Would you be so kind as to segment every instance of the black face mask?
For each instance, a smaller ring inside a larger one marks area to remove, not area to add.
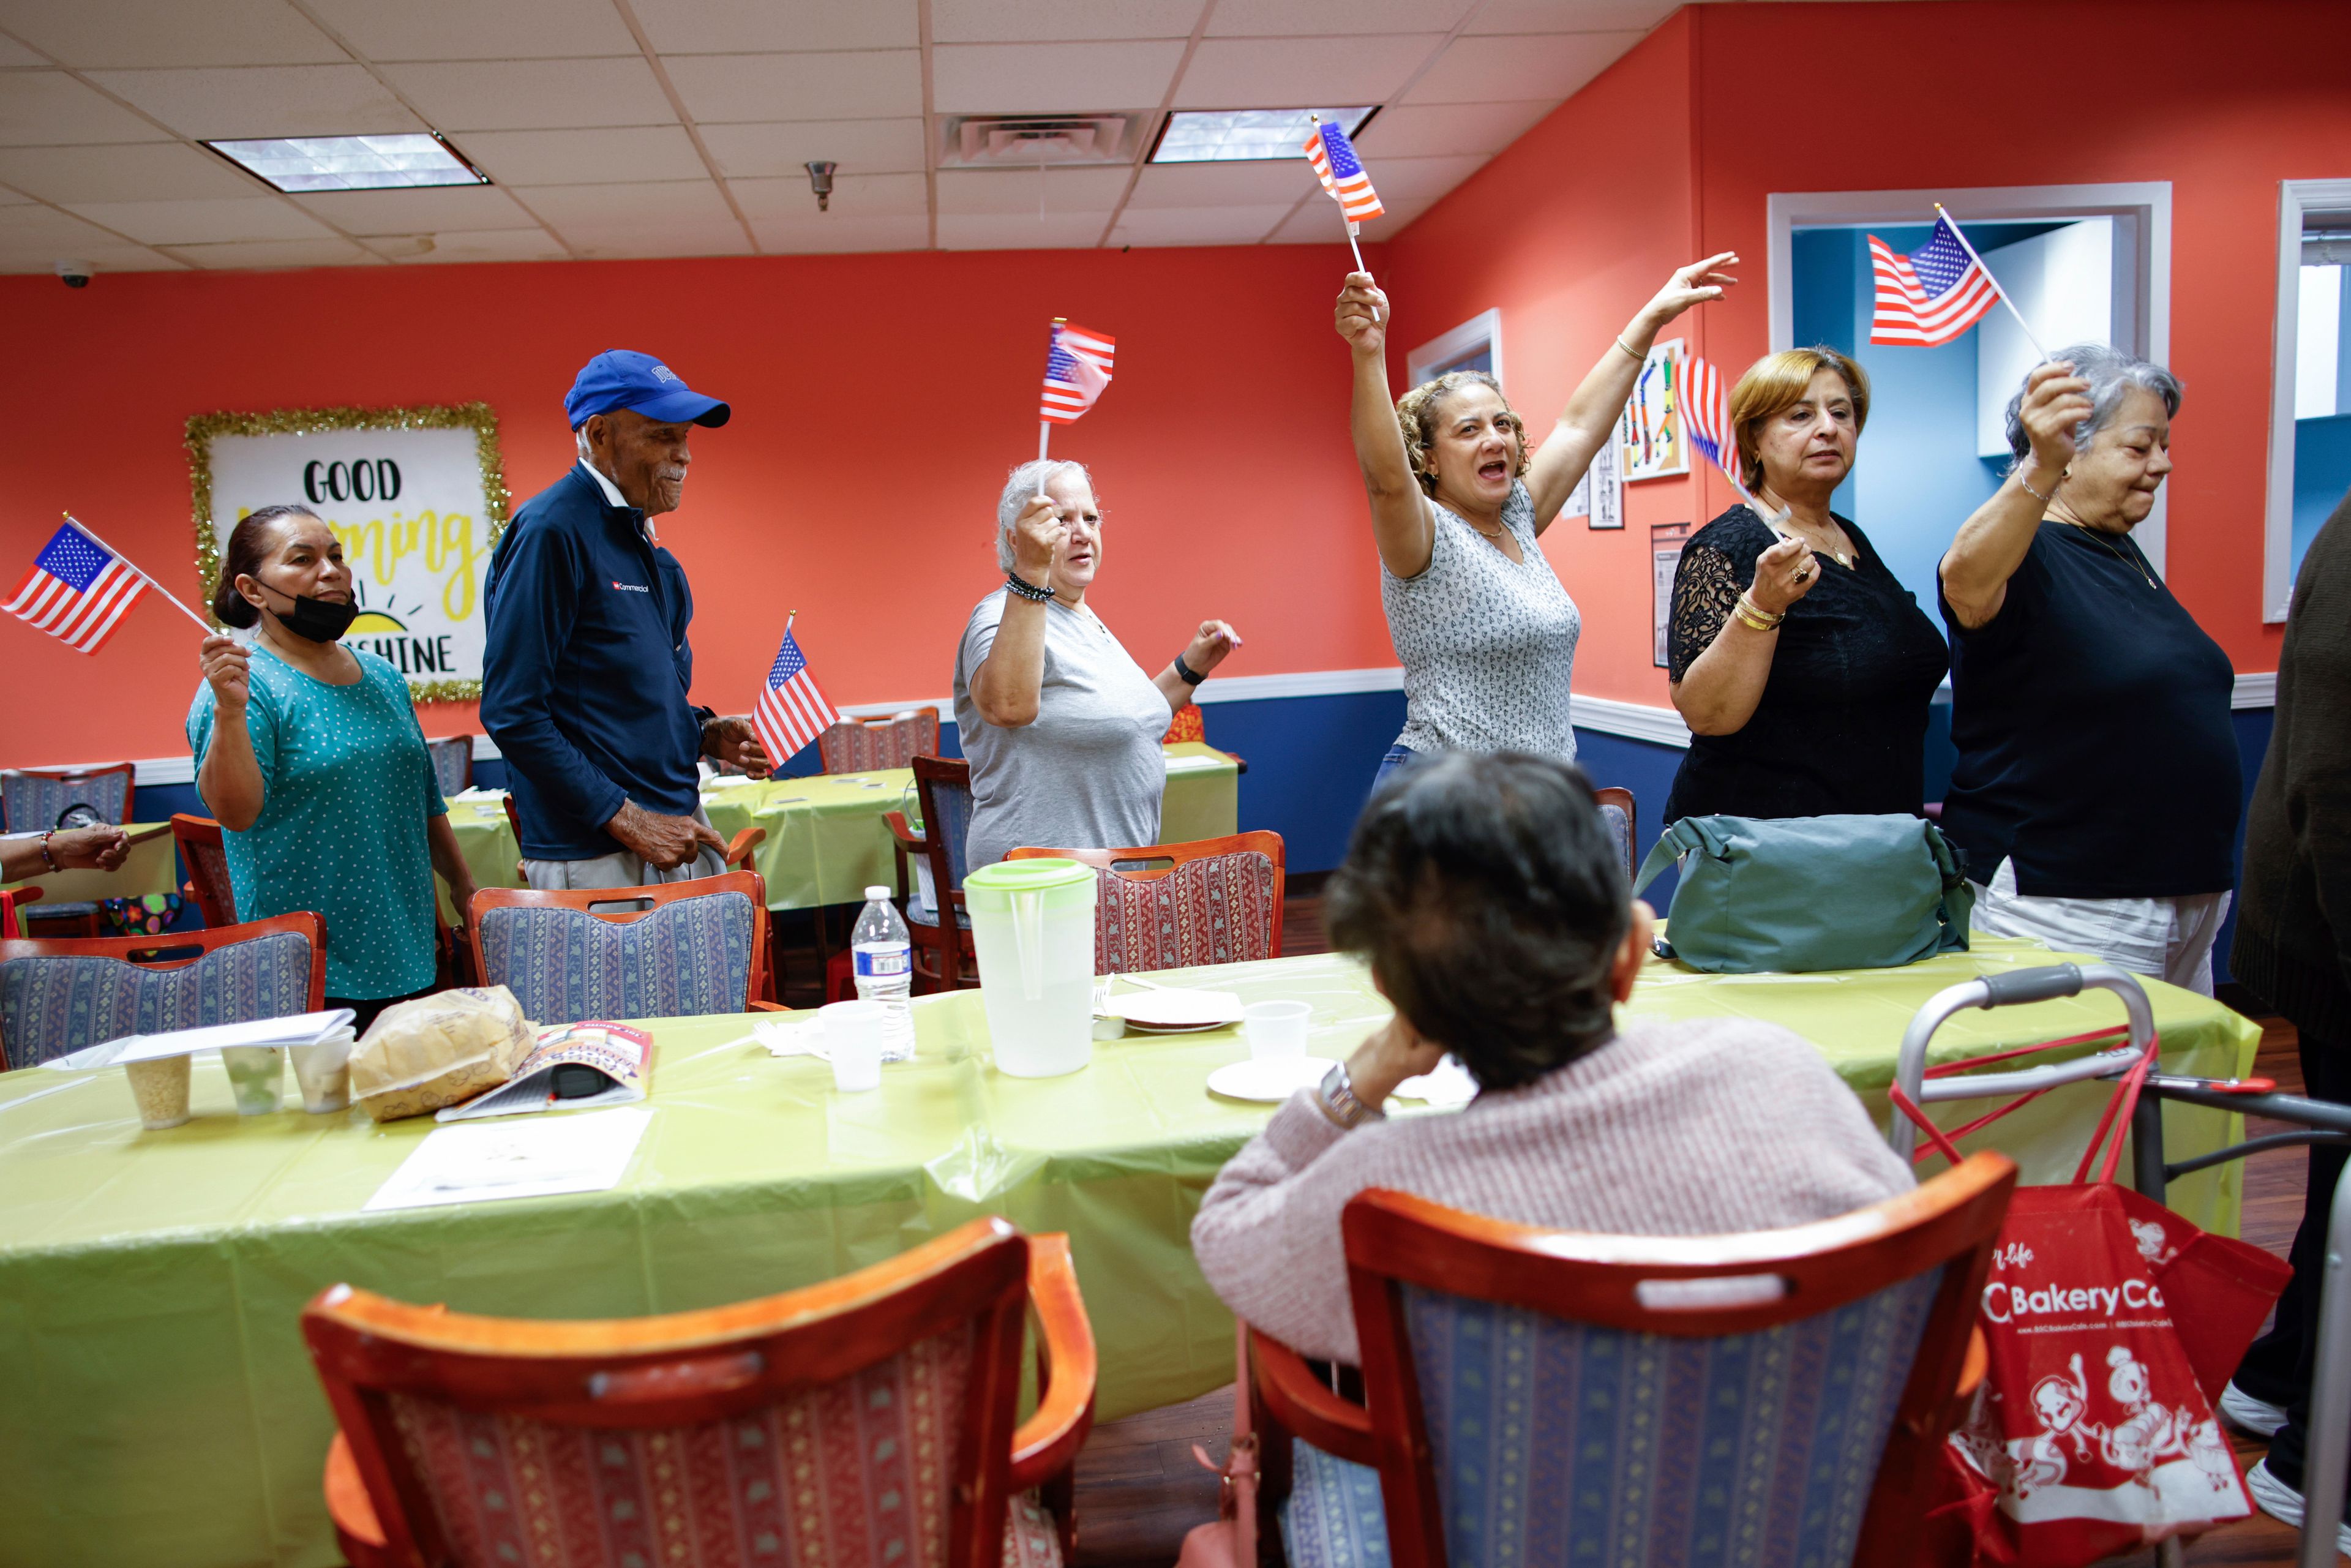
[[[326,601],[304,596],[287,596],[270,587],[271,592],[293,599],[294,608],[290,613],[273,612],[287,631],[303,639],[321,643],[333,643],[345,634],[358,613],[356,603]]]

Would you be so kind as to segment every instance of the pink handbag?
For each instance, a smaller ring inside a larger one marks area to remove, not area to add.
[[[1227,1459],[1221,1466],[1211,1460],[1205,1449],[1196,1443],[1193,1451],[1199,1464],[1220,1476],[1217,1521],[1196,1527],[1186,1535],[1176,1568],[1256,1568],[1259,1439],[1253,1429],[1247,1346],[1247,1326],[1236,1320],[1236,1371],[1231,1440]]]

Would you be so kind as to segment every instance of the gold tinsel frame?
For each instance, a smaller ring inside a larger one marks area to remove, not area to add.
[[[191,460],[193,517],[204,602],[208,618],[221,570],[219,549],[213,526],[210,444],[214,437],[294,434],[361,429],[472,429],[475,433],[491,547],[495,547],[508,520],[511,497],[505,484],[496,414],[487,402],[477,402],[457,404],[378,408],[337,407],[304,410],[275,410],[265,413],[218,413],[191,416],[186,423],[185,444]],[[481,695],[478,680],[411,682],[412,699],[421,702],[473,701]]]

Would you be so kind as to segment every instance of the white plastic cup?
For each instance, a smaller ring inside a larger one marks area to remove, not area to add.
[[[1243,1029],[1253,1061],[1296,1061],[1305,1056],[1311,1009],[1307,1003],[1295,1000],[1271,1000],[1247,1005],[1243,1010]]]
[[[186,1053],[158,1059],[123,1063],[144,1129],[162,1130],[180,1125],[190,1120],[191,1059]]]
[[[281,1047],[225,1047],[221,1048],[221,1054],[240,1116],[273,1113],[281,1107],[286,1051]]]
[[[348,1110],[350,1103],[349,1060],[355,1044],[355,1032],[348,1025],[332,1031],[316,1044],[288,1048],[306,1112],[316,1115]]]
[[[875,1001],[857,1000],[829,1003],[819,1009],[827,1052],[831,1063],[837,1090],[845,1092],[867,1092],[880,1087],[884,1030],[883,1005]]]

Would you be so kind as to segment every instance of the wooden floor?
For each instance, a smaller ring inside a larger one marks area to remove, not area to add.
[[[1232,1394],[1228,1387],[1191,1402],[1103,1424],[1095,1429],[1079,1459],[1076,1481],[1080,1542],[1073,1568],[1170,1568],[1186,1531],[1216,1517],[1217,1482],[1192,1454],[1196,1444],[1221,1461],[1228,1435]],[[2261,1154],[2247,1161],[2244,1238],[2283,1256],[2301,1217],[2305,1161],[2304,1150],[2289,1149]],[[2216,1529],[2188,1545],[2187,1561],[2199,1568],[2291,1564],[2298,1533],[2257,1512],[2245,1521]],[[2282,1091],[2300,1092],[2301,1080],[2292,1026],[2272,1019],[2265,1028],[2257,1072],[2276,1079]],[[1292,954],[1325,951],[1319,897],[1311,892],[1286,901],[1284,950]],[[2249,1467],[2263,1451],[2259,1444],[2237,1442],[2240,1467]],[[2252,1132],[2283,1130],[2272,1124],[2252,1126]]]

